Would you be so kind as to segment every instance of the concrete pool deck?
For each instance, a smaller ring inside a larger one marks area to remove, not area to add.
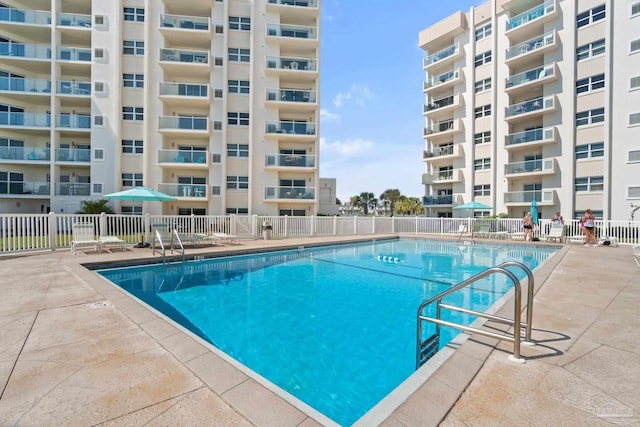
[[[284,399],[274,387],[256,378],[200,340],[87,269],[81,264],[152,258],[151,249],[133,249],[125,252],[101,253],[59,251],[0,259],[0,425],[49,426],[215,425],[220,426],[318,426],[331,422],[303,404]],[[632,424],[640,422],[640,270],[633,260],[631,247],[589,247],[566,245],[536,273],[536,295],[534,301],[533,339],[538,345],[521,347],[526,364],[509,362],[510,344],[473,335],[442,364],[436,359],[427,370],[435,371],[423,385],[414,377],[402,385],[409,397],[391,397],[373,410],[360,425],[409,426],[561,425],[568,426]],[[240,245],[186,250],[188,254],[250,250],[328,242],[371,240],[372,236],[363,237],[243,241]],[[388,407],[398,407],[389,414]]]

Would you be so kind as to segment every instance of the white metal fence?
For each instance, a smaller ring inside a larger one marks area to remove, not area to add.
[[[203,216],[153,215],[137,216],[104,214],[88,215],[51,213],[47,214],[0,214],[0,254],[69,248],[73,237],[73,223],[93,223],[96,236],[117,236],[132,245],[140,241],[151,241],[154,227],[161,226],[187,234],[220,232],[234,235],[241,239],[260,239],[265,221],[272,226],[272,238],[277,239],[323,236],[355,236],[385,234],[430,234],[456,238],[461,236],[460,226],[465,225],[467,232],[478,231],[482,225],[492,233],[506,237],[522,231],[521,218],[513,219],[397,217],[374,217],[370,216],[338,217],[307,216],[303,217],[275,216],[243,216],[235,215]],[[601,221],[596,221],[596,236],[616,237],[619,244],[640,245],[640,221]],[[578,220],[565,221],[564,236],[583,235]],[[550,220],[543,220],[536,228],[536,235],[544,237],[550,227]]]

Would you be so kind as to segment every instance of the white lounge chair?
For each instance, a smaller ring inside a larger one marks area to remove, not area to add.
[[[72,254],[75,254],[77,249],[81,247],[87,247],[94,248],[98,253],[102,249],[100,241],[95,238],[94,226],[93,223],[74,223],[72,228],[73,238],[71,242],[71,250]]]
[[[126,242],[116,236],[100,236],[99,239],[102,250],[109,247],[117,247],[122,251],[126,251]]]
[[[213,233],[210,233],[209,237],[217,238],[219,242],[224,243],[235,244],[239,244],[238,237],[234,235],[228,234],[226,233],[217,232]]]
[[[460,224],[457,231],[451,231],[449,234],[460,236],[471,236],[472,234],[470,233],[466,224]]]
[[[552,240],[559,242],[563,242],[564,232],[564,226],[562,225],[556,225],[554,224],[549,231],[549,233],[546,237],[546,241],[548,242]]]
[[[634,260],[638,266],[639,268],[640,266],[640,245],[635,245],[633,248],[633,256]]]
[[[566,241],[570,243],[584,244],[586,240],[584,235],[574,235],[566,238]]]
[[[476,237],[482,237],[486,238],[490,237],[490,225],[488,224],[481,224],[479,230],[474,233]]]

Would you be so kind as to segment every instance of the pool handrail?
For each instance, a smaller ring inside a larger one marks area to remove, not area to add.
[[[171,233],[170,240],[170,246],[171,252],[173,255],[174,241],[174,237],[181,250],[182,260],[183,264],[185,260],[185,251],[184,246],[176,229],[174,228]],[[160,246],[162,254],[163,260],[163,264],[166,264],[166,252],[163,241],[160,231],[156,227],[155,232],[154,244],[152,246],[153,255],[155,255],[155,241],[157,240]]]
[[[472,277],[459,283],[421,303],[418,309],[417,318],[417,333],[416,370],[429,358],[423,360],[423,350],[427,347],[433,347],[433,338],[439,339],[440,325],[512,342],[514,343],[513,353],[509,359],[521,363],[525,363],[520,354],[521,335],[520,328],[525,327],[525,339],[531,343],[532,312],[534,283],[532,271],[524,264],[514,261],[509,261],[483,271]],[[485,277],[497,273],[505,274],[514,283],[514,313],[513,320],[480,312],[461,308],[442,303],[443,298]],[[513,326],[513,336],[499,334],[446,321],[441,319],[441,308],[473,315]],[[522,268],[528,277],[527,323],[521,322],[521,284],[518,278],[510,271],[504,267],[513,266]],[[429,321],[436,324],[436,332],[424,341],[422,339],[422,321]],[[423,315],[424,308],[437,301],[435,318]]]

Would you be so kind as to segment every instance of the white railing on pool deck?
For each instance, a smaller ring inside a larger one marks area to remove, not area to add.
[[[464,224],[467,230],[479,230],[481,225],[489,225],[489,232],[502,237],[522,231],[520,218],[451,218],[355,216],[345,217],[310,216],[306,217],[221,215],[208,216],[150,215],[139,216],[110,214],[97,214],[93,215],[48,213],[50,214],[0,214],[0,254],[62,249],[70,248],[74,222],[93,223],[96,236],[116,236],[130,244],[151,240],[154,226],[163,225],[182,233],[204,233],[221,232],[234,235],[241,239],[262,239],[262,226],[265,221],[272,225],[272,238],[279,239],[310,237],[344,236],[428,234],[458,238],[460,225]],[[618,221],[596,220],[596,236],[615,237],[619,244],[640,245],[640,221]],[[564,234],[567,237],[583,234],[578,220],[566,220]],[[536,231],[536,235],[546,235],[550,226],[550,220],[542,220]]]

